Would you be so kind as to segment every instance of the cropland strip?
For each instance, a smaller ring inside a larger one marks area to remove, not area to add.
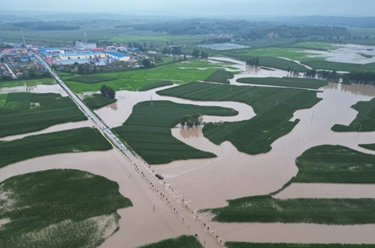
[[[374,150],[375,152],[375,144],[360,144],[359,146],[366,149],[370,150]]]
[[[0,109],[3,108],[6,102],[7,96],[7,94],[0,94]]]
[[[164,240],[157,243],[146,245],[139,248],[204,248],[194,236],[190,236],[182,235],[184,236],[176,237],[178,238]]]
[[[231,248],[370,248],[374,247],[374,245],[366,244],[306,244],[284,243],[256,243],[236,242],[226,242],[224,247]]]
[[[0,247],[11,247],[15,248],[32,247],[49,247],[53,248],[66,247],[82,247],[93,248],[98,247],[102,242],[119,229],[118,221],[120,217],[116,210],[132,206],[131,201],[120,194],[118,184],[103,177],[76,170],[48,170],[13,177],[0,184],[0,219],[10,219],[8,223],[2,225],[0,229]]]
[[[83,101],[89,108],[94,109],[98,109],[105,106],[113,103],[117,101],[116,99],[112,99],[104,96],[100,94],[93,94],[95,95],[85,97]]]
[[[370,101],[365,102],[363,101],[359,102],[351,107],[359,112],[358,113],[355,119],[351,122],[349,126],[345,126],[340,124],[337,124],[332,127],[332,130],[338,132],[348,132],[371,131],[375,131],[375,98],[374,98]]]
[[[162,81],[157,83],[146,85],[140,88],[139,91],[146,91],[157,88],[165,86],[169,86],[174,84],[173,83],[172,81]]]
[[[317,198],[291,199],[276,199],[269,195],[255,196],[228,201],[229,205],[223,208],[212,209],[211,211],[215,216],[212,220],[220,222],[251,222],[272,223],[276,222],[283,223],[306,223],[327,224],[346,225],[375,223],[375,215],[374,213],[375,199],[321,199]]]
[[[338,62],[334,62],[322,60],[310,60],[306,61],[302,61],[300,62],[311,67],[315,69],[327,70],[344,71],[367,71],[371,72],[375,70],[375,63],[361,64],[342,63]]]
[[[26,138],[10,141],[4,141],[0,142],[0,167],[2,167],[17,162],[40,156],[63,153],[65,153],[95,151],[103,151],[112,149],[112,147],[104,137],[100,134],[98,130],[90,128],[81,128],[77,129],[69,130],[46,134],[24,137]]]
[[[35,86],[40,84],[45,85],[51,85],[56,84],[56,81],[52,78],[42,78],[40,79],[34,79],[22,80],[22,79],[7,81],[0,81],[0,88],[3,87],[10,87],[25,86],[32,87],[30,86]]]
[[[289,87],[293,87],[311,89],[319,89],[319,88],[328,84],[328,81],[322,80],[303,78],[298,78],[285,77],[281,78],[241,78],[237,80],[237,82],[250,84],[267,85],[282,86]]]
[[[180,160],[196,158],[210,158],[216,156],[211,153],[201,151],[187,145],[173,137],[171,133],[171,128],[175,127],[183,116],[197,114],[221,116],[233,116],[239,113],[232,109],[217,107],[205,107],[192,105],[178,104],[167,101],[157,101],[151,102],[148,101],[139,103],[134,106],[132,114],[130,116],[122,126],[114,129],[142,158],[150,164],[159,164],[168,163],[176,160]]]
[[[290,120],[296,110],[310,108],[321,100],[316,97],[316,92],[304,90],[264,87],[236,86],[220,84],[198,83],[192,83],[157,92],[158,94],[193,100],[210,101],[235,101],[244,103],[252,106],[257,115],[253,118],[249,120],[237,122],[226,122],[223,124],[206,124],[203,130],[205,136],[212,142],[218,145],[227,140],[231,142],[240,151],[250,154],[254,154],[265,153],[271,150],[271,145],[274,141],[290,132],[298,122],[298,120],[291,122]]]
[[[259,57],[259,65],[265,67],[278,69],[286,71],[289,69],[290,70],[300,72],[306,72],[309,70],[304,66],[299,64],[293,61],[275,57],[266,57],[263,56]],[[245,60],[251,59],[255,57],[250,57],[244,56],[246,57],[240,57],[240,59]]]
[[[204,80],[205,81],[211,82],[228,83],[230,78],[231,80],[234,76],[235,75],[231,72],[230,72],[223,70],[217,70]]]
[[[9,93],[4,106],[0,110],[0,137],[3,137],[12,135],[25,133],[42,130],[43,129],[57,124],[87,120],[85,116],[69,98],[61,96],[57,94],[44,94],[22,93]]]
[[[78,82],[91,84],[92,83],[96,83],[110,81],[118,79],[116,77],[104,76],[100,76],[93,74],[95,75],[85,75],[70,77],[69,80],[72,81]]]
[[[375,156],[373,155],[362,153],[342,146],[324,145],[311,148],[303,153],[301,156],[296,159],[296,163],[299,170],[297,175],[292,180],[292,182],[315,183],[375,183]]]
[[[135,91],[144,86],[157,83],[161,81],[171,81],[177,84],[184,84],[196,80],[203,81],[219,68],[221,65],[217,64],[213,64],[207,61],[191,60],[187,62],[175,63],[153,68],[119,72],[103,73],[91,75],[93,77],[99,76],[100,77],[113,77],[118,79],[112,81],[93,83],[88,84],[76,82],[68,79],[72,76],[63,76],[62,78],[74,92],[79,94],[86,92],[99,91],[101,86],[104,84],[116,90],[124,90]],[[197,68],[205,68],[205,70],[201,70]]]

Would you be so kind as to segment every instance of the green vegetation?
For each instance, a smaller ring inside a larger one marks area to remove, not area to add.
[[[99,94],[94,94],[91,96],[87,96],[83,101],[89,108],[94,109],[98,109],[110,104],[111,104],[117,101],[116,99],[112,99],[101,95]]]
[[[4,106],[0,110],[0,137],[31,132],[41,130],[50,126],[63,123],[80,121],[88,119],[85,116],[68,97],[62,97],[57,94],[44,94],[22,93],[9,93]]]
[[[368,54],[362,53],[360,53],[358,54],[366,58],[373,58],[373,56]]]
[[[64,153],[96,151],[103,151],[112,149],[112,147],[104,137],[100,133],[98,130],[90,128],[79,128],[81,129],[76,129],[26,137],[21,139],[10,141],[0,141],[0,167],[2,167],[17,162],[40,156]]]
[[[0,109],[3,108],[6,102],[7,96],[7,94],[0,94]]]
[[[258,87],[244,86],[236,86],[220,84],[198,83],[192,83],[157,92],[158,94],[194,100],[211,101],[235,101],[244,103],[252,106],[257,115],[249,120],[219,124],[206,124],[203,130],[204,135],[216,144],[220,144],[228,139],[240,151],[250,154],[254,154],[265,153],[271,150],[271,144],[277,139],[290,132],[299,121],[297,120],[293,122],[288,121],[293,117],[293,113],[297,110],[312,107],[321,100],[316,97],[316,92],[303,90],[283,88]]]
[[[52,78],[43,78],[39,79],[35,79],[22,80],[1,81],[0,82],[0,88],[3,87],[10,87],[25,86],[25,85],[29,87],[36,86],[40,84],[45,85],[51,85],[56,84],[56,81]]]
[[[375,70],[375,63],[361,64],[342,63],[338,62],[333,62],[322,60],[305,60],[307,61],[302,61],[300,62],[311,67],[315,69],[329,70],[342,71],[370,71],[370,72]]]
[[[366,149],[370,150],[374,150],[375,152],[375,144],[360,144],[359,146]]]
[[[317,89],[328,84],[328,81],[319,80],[306,78],[297,78],[285,77],[283,78],[241,78],[237,80],[237,82],[264,85],[274,85],[279,86],[294,87],[312,89]]]
[[[82,76],[77,76],[71,77],[67,80],[78,82],[91,84],[92,83],[96,83],[115,80],[118,78],[114,77],[105,76],[91,75],[84,75]]]
[[[201,151],[191,147],[176,139],[172,135],[170,129],[176,126],[179,122],[182,116],[198,114],[224,116],[230,116],[239,114],[232,109],[217,107],[205,107],[183,104],[178,104],[166,101],[154,101],[151,107],[151,102],[141,102],[134,106],[132,114],[122,126],[114,129],[142,158],[150,164],[160,164],[167,163],[178,160],[197,158],[206,158],[215,157],[215,155],[210,153]]]
[[[2,225],[0,229],[0,246],[16,248],[33,247],[49,247],[53,248],[70,247],[82,247],[93,248],[97,247],[102,243],[119,228],[118,223],[119,216],[116,210],[132,206],[131,201],[120,194],[118,184],[103,177],[76,170],[47,170],[13,177],[0,184],[0,219],[10,219],[8,223]]]
[[[315,198],[293,199],[275,199],[267,195],[242,198],[234,200],[228,200],[229,204],[227,207],[212,209],[211,212],[216,215],[212,220],[220,222],[257,222],[268,223],[272,222],[291,223],[309,223],[342,225],[375,223],[375,217],[373,207],[375,203],[375,199],[323,199]]]
[[[154,68],[138,70],[119,72],[106,73],[91,75],[94,76],[113,77],[117,80],[107,81],[106,85],[112,88],[117,91],[120,90],[125,90],[136,91],[144,86],[157,83],[161,81],[171,81],[178,84],[182,84],[197,80],[203,81],[219,68],[221,65],[209,63],[208,61],[192,60],[188,62],[175,63]],[[99,91],[103,83],[97,83],[85,84],[69,80],[70,77],[63,77],[64,80],[71,89],[76,93],[81,93],[89,91]],[[208,68],[205,70],[200,70],[196,68]]]
[[[188,236],[184,235],[179,237],[171,239],[164,240],[157,243],[146,245],[139,248],[204,248],[194,236]]]
[[[332,127],[332,130],[338,132],[348,132],[369,131],[375,131],[375,98],[374,98],[370,101],[365,102],[363,101],[359,102],[352,106],[352,108],[358,111],[358,113],[355,119],[351,122],[349,126],[345,126],[340,124],[337,124]]]
[[[375,156],[373,155],[362,153],[342,146],[324,145],[311,148],[303,153],[300,157],[297,158],[296,163],[299,170],[297,175],[292,180],[292,182],[317,183],[375,183]]]
[[[224,247],[231,248],[372,248],[373,246],[374,245],[362,244],[305,244],[283,243],[255,243],[235,242],[226,242]]]
[[[167,86],[173,85],[173,82],[171,81],[162,81],[160,82],[148,85],[146,85],[142,87],[139,89],[137,90],[140,91],[146,91],[157,88]]]
[[[231,72],[230,72],[223,70],[217,70],[204,80],[210,82],[228,83],[230,82],[228,80],[233,78],[234,76],[235,75]]]

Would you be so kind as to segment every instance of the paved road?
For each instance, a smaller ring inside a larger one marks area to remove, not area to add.
[[[11,74],[13,79],[17,79],[17,77],[11,69],[7,64],[8,63],[4,63],[5,66]]]
[[[114,135],[112,133],[106,126],[105,123],[96,116],[82,101],[63,81],[51,68],[48,64],[40,55],[36,54],[35,55],[36,57],[52,75],[66,92],[67,92],[69,96],[85,114],[85,115],[95,123],[97,128],[109,139],[113,142],[113,144],[122,151],[125,155],[129,157],[133,157],[132,153],[129,152],[126,148],[124,144]]]

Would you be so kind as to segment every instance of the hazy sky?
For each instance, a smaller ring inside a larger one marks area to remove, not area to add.
[[[133,12],[148,13],[166,13],[184,15],[192,14],[197,15],[228,15],[232,16],[237,14],[242,15],[293,16],[316,15],[326,15],[367,16],[374,16],[375,4],[375,0],[65,0],[61,1],[51,0],[17,0],[13,1],[5,0],[0,0],[0,9],[5,10],[64,11],[87,12],[124,12],[129,13]]]

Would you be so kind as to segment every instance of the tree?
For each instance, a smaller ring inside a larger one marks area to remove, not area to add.
[[[103,85],[100,90],[101,94],[102,95],[109,98],[114,99],[115,97],[116,92],[115,91],[114,89],[105,85]]]
[[[150,60],[148,59],[143,59],[142,61],[142,65],[146,68],[150,68],[151,66],[152,65]]]
[[[187,57],[186,59],[186,54],[184,54],[183,58],[186,62]]]
[[[193,115],[189,115],[183,116],[180,120],[180,125],[184,127],[185,125],[189,127],[192,127],[200,125],[203,121],[202,114],[197,114]]]
[[[128,48],[132,48],[132,43],[130,41],[128,44]]]
[[[36,73],[35,69],[31,68],[28,73],[29,77],[36,77]]]
[[[196,49],[194,49],[192,53],[192,56],[196,58],[198,58],[200,54],[200,51]]]
[[[207,59],[208,57],[208,53],[203,51],[201,53],[201,59]]]
[[[78,68],[78,74],[84,74],[85,71],[82,65],[79,65]]]

